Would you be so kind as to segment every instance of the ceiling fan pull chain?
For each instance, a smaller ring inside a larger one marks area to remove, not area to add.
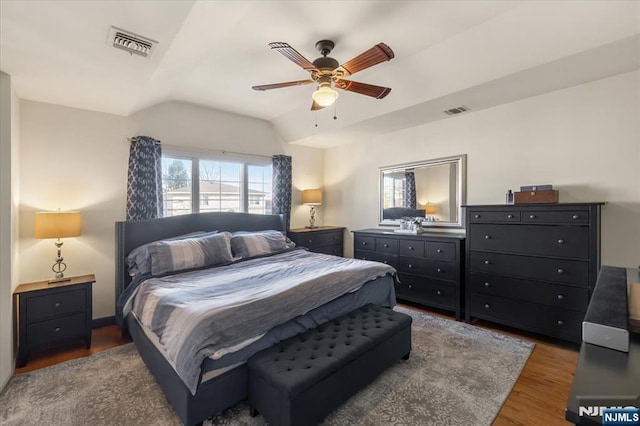
[[[317,114],[318,114],[316,110],[314,115],[315,117],[315,125],[316,129],[318,127],[317,118]]]
[[[338,101],[334,102],[334,114],[333,119],[336,120],[337,120],[337,102]]]

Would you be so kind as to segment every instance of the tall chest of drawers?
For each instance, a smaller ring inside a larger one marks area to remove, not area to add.
[[[464,293],[462,268],[464,252],[464,235],[440,233],[402,234],[382,229],[366,229],[354,231],[354,258],[382,262],[394,267],[398,272],[399,281],[396,285],[396,295],[398,299],[452,311],[459,321],[463,313],[463,301]]]
[[[466,318],[468,322],[475,317],[575,342],[581,341],[581,326],[596,279],[600,264],[600,206],[604,203],[574,203],[576,204],[500,205],[466,206],[467,240],[466,273],[467,288],[466,303]]]

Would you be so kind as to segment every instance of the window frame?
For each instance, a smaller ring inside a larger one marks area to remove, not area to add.
[[[200,161],[209,161],[240,164],[240,211],[245,213],[249,211],[249,187],[248,170],[249,166],[258,166],[265,167],[272,166],[272,157],[244,154],[230,154],[226,152],[190,149],[186,149],[169,146],[163,146],[162,153],[162,159],[166,158],[191,161],[191,213],[200,213]],[[163,215],[165,213],[163,205]]]

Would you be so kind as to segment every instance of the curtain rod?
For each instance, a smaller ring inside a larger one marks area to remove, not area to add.
[[[268,155],[252,154],[233,151],[216,149],[207,149],[186,147],[171,145],[165,145],[168,149],[173,150],[197,151],[206,152],[219,152],[223,154],[228,154],[246,156],[252,156],[256,157],[272,159],[274,155]],[[128,137],[127,136],[126,141],[128,142],[132,142],[134,138]],[[162,145],[161,141],[156,143]]]

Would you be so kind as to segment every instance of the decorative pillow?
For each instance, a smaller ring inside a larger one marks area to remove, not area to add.
[[[244,259],[257,256],[275,253],[279,252],[285,249],[294,247],[295,243],[292,242],[279,231],[273,230],[253,232],[242,232],[234,233],[231,239],[231,248],[234,256]]]
[[[152,275],[159,275],[170,272],[175,272],[183,270],[229,263],[234,260],[231,251],[230,243],[231,235],[229,232],[222,232],[211,235],[177,240],[165,240],[152,245],[148,248],[151,259],[151,271]]]
[[[180,239],[192,238],[196,236],[200,237],[217,233],[217,230],[208,232],[202,231],[198,231],[162,240],[153,241],[140,246],[132,250],[128,255],[126,260],[128,267],[128,271],[131,277],[144,273],[151,273],[151,262],[150,255],[148,250],[150,246],[163,241],[182,240]]]

